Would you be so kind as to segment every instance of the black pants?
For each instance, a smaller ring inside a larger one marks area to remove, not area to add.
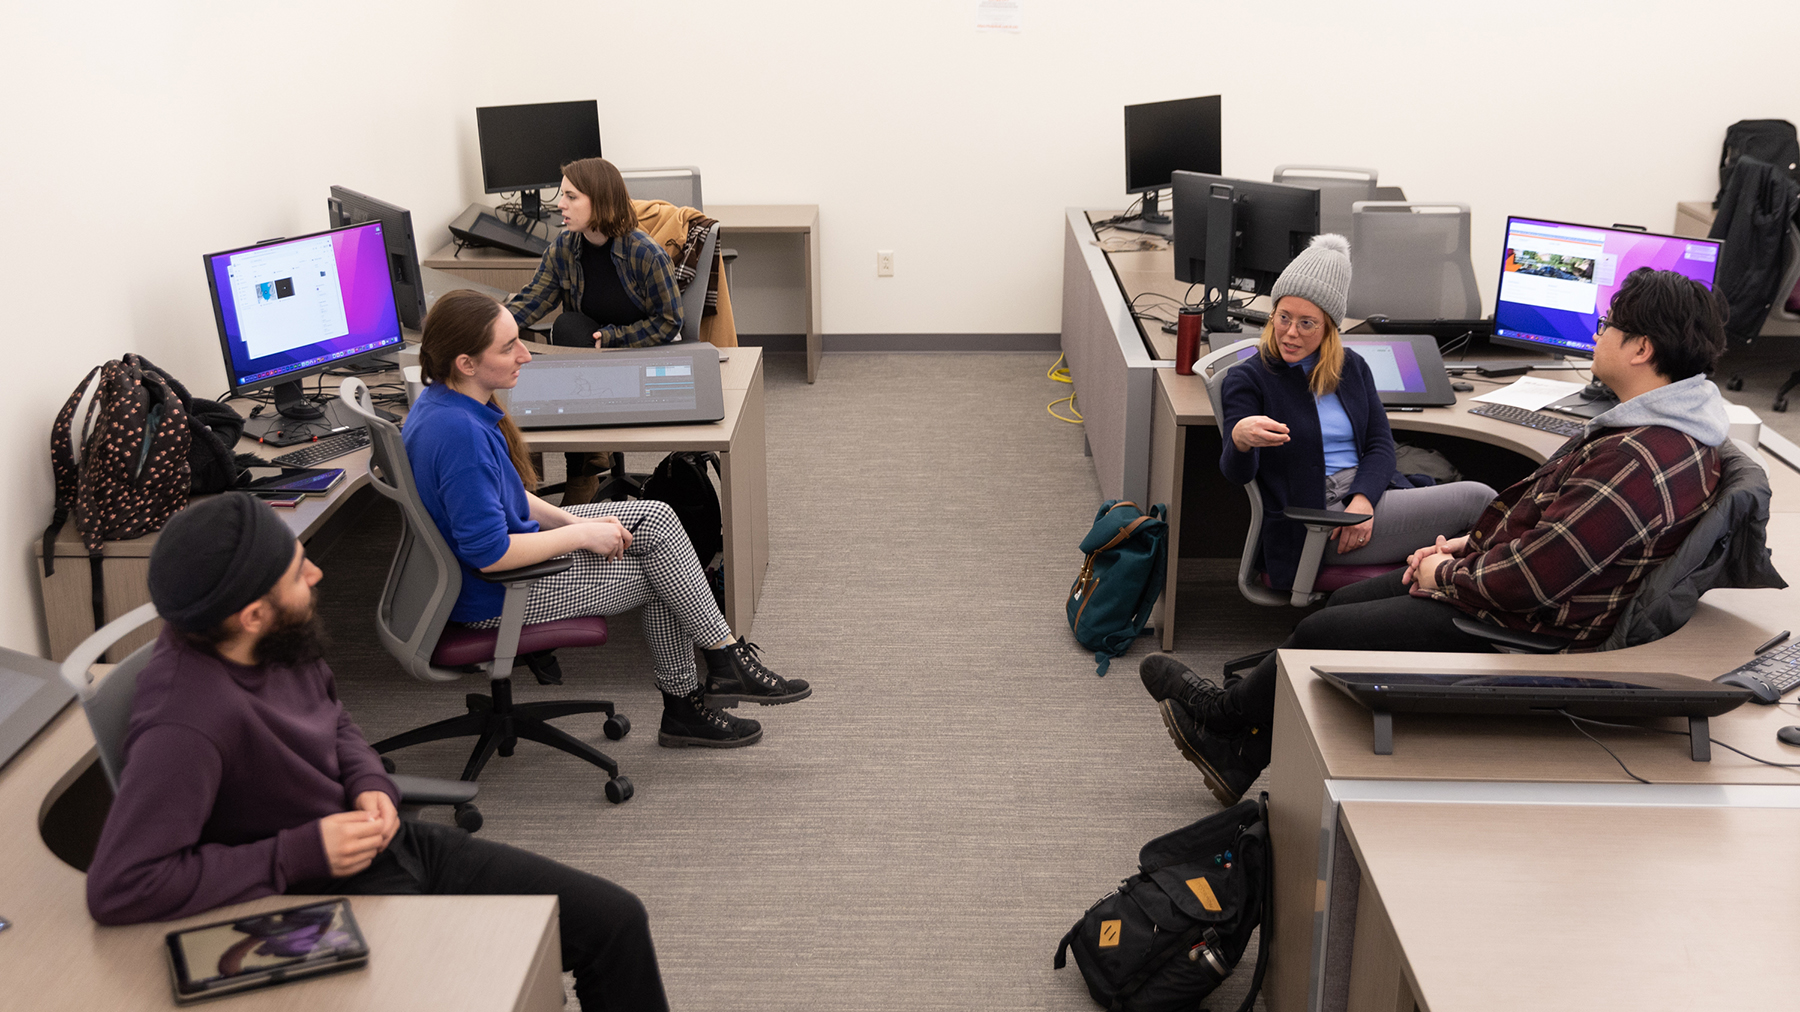
[[[368,869],[348,878],[331,882],[325,891],[354,895],[430,894],[556,895],[559,900],[563,969],[575,972],[576,993],[585,1012],[600,1010],[668,1010],[644,907],[634,894],[611,882],[517,848],[475,838],[460,829],[436,824],[404,821],[393,840]]]
[[[1444,602],[1412,597],[1401,581],[1404,569],[1341,588],[1330,597],[1325,608],[1304,618],[1280,647],[1306,649],[1465,652],[1495,652],[1486,640],[1462,633],[1451,623],[1464,612]],[[1227,713],[1248,725],[1269,726],[1273,720],[1277,658],[1273,652],[1246,675],[1229,686],[1224,700]]]

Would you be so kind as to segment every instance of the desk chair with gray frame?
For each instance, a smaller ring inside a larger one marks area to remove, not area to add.
[[[1385,199],[1377,193],[1378,170],[1371,168],[1313,165],[1277,165],[1273,174],[1273,182],[1313,187],[1320,190],[1320,234],[1331,233],[1349,236],[1352,229],[1352,207],[1355,202]]]
[[[1603,651],[1646,644],[1677,631],[1691,618],[1703,593],[1713,588],[1780,589],[1788,585],[1773,566],[1765,538],[1772,494],[1766,470],[1750,455],[1729,440],[1721,446],[1721,474],[1714,503],[1706,509],[1676,552],[1646,577],[1622,613],[1608,638],[1596,649]],[[1453,621],[1459,631],[1485,640],[1503,652],[1554,653],[1567,646],[1567,639],[1510,629],[1463,614]]]
[[[354,377],[341,384],[340,398],[363,418],[372,435],[371,486],[400,507],[404,529],[380,599],[376,621],[380,641],[410,675],[427,683],[455,680],[472,671],[486,669],[491,693],[466,695],[467,714],[442,720],[374,743],[379,754],[430,741],[473,736],[478,738],[460,779],[473,782],[494,753],[510,757],[519,738],[547,745],[595,765],[609,774],[604,795],[615,805],[632,797],[633,786],[610,757],[548,722],[557,717],[599,712],[607,714],[602,731],[615,741],[629,732],[630,722],[605,700],[514,703],[510,675],[520,657],[567,647],[604,645],[608,628],[603,616],[582,617],[525,625],[522,618],[533,582],[568,569],[574,563],[566,557],[501,572],[475,574],[482,579],[506,586],[501,623],[498,629],[480,629],[451,624],[449,617],[460,591],[464,570],[422,504],[398,428],[375,415],[366,386]]]
[[[124,749],[138,676],[155,651],[155,639],[138,648],[96,680],[93,668],[113,645],[158,616],[154,604],[145,604],[112,621],[80,643],[61,664],[62,677],[78,694],[92,730],[108,787],[117,792],[125,763]],[[455,821],[464,831],[475,832],[482,826],[482,815],[472,802],[480,789],[474,783],[422,777],[392,776],[402,795],[400,812],[403,818],[414,818],[422,807],[433,805],[454,805]]]
[[[1471,259],[1471,218],[1468,204],[1424,201],[1357,201],[1352,205],[1351,260],[1355,282],[1350,291],[1346,316],[1358,318],[1385,317],[1393,319],[1474,319],[1480,317],[1481,299]]]

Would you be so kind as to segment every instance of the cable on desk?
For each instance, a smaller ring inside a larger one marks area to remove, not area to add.
[[[1612,750],[1581,728],[1579,724],[1590,724],[1603,727],[1665,734],[1692,738],[1692,732],[1601,721],[1590,718],[1578,717],[1559,709],[1555,711],[1570,720],[1582,734],[1599,744],[1612,756],[1632,779],[1648,784],[1652,783],[1631,772]],[[1760,758],[1709,736],[1707,741],[1761,764],[1778,768],[1800,768],[1800,763],[1780,763]]]

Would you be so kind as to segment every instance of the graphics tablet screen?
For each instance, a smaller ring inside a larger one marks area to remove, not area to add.
[[[684,354],[664,357],[636,357],[614,364],[587,358],[560,360],[554,357],[539,358],[522,371],[517,386],[513,389],[508,410],[523,421],[548,415],[618,411],[688,410],[696,408],[697,395],[693,364]]]
[[[1360,337],[1354,339],[1344,338],[1343,345],[1353,350],[1369,365],[1378,391],[1385,393],[1399,392],[1425,393],[1427,388],[1422,370],[1411,341],[1406,339],[1371,339]]]

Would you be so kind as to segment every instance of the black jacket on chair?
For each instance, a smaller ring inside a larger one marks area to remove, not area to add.
[[[1800,204],[1800,184],[1784,169],[1747,157],[1739,160],[1722,192],[1719,208],[1708,238],[1725,240],[1717,270],[1716,288],[1729,301],[1728,336],[1742,340],[1754,338],[1760,331],[1774,302],[1788,293],[1778,291],[1787,267],[1788,236]]]

